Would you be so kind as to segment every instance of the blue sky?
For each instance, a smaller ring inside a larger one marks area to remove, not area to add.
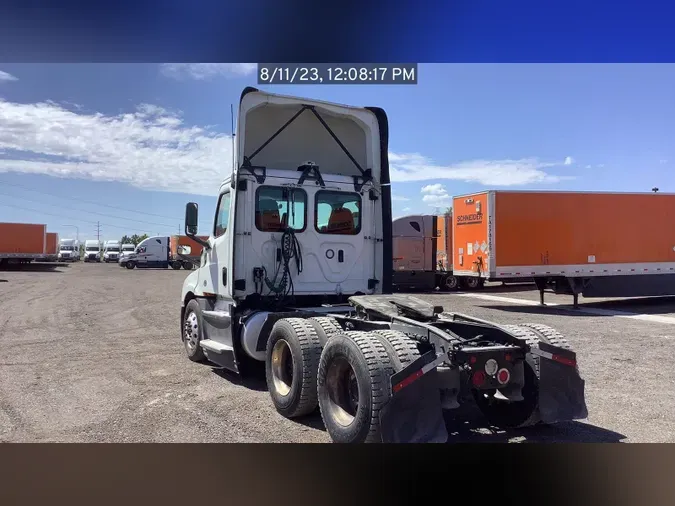
[[[662,191],[675,191],[673,140],[675,133],[675,65],[535,64],[420,64],[417,86],[329,85],[272,86],[269,90],[355,105],[380,106],[388,112],[395,216],[445,209],[450,196],[489,188],[630,191],[648,191],[655,185]],[[201,205],[201,232],[210,230],[218,184],[231,168],[230,104],[237,104],[242,88],[255,84],[255,65],[242,64],[0,64],[0,220],[44,223],[63,237],[74,235],[76,225],[81,240],[95,236],[98,221],[103,239],[116,239],[127,233],[169,234],[178,232],[186,201],[194,200]]]

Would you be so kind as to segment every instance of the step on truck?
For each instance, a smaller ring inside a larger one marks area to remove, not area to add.
[[[181,337],[188,359],[247,375],[252,361],[263,362],[271,400],[280,415],[295,419],[319,410],[328,433],[334,442],[441,442],[449,439],[442,412],[475,401],[492,425],[510,427],[586,418],[583,382],[570,344],[555,330],[542,324],[501,325],[450,312],[408,296],[392,295],[392,240],[391,197],[388,158],[388,120],[382,108],[359,108],[267,93],[247,87],[241,95],[235,140],[237,157],[233,172],[220,187],[213,229],[207,240],[197,238],[198,205],[188,202],[185,214],[185,233],[203,244],[205,250],[201,266],[186,276],[181,293]]]

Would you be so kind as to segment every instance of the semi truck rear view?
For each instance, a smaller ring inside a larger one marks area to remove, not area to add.
[[[236,134],[236,164],[219,189],[215,219],[208,240],[197,237],[198,205],[186,204],[185,233],[205,247],[199,267],[186,276],[180,298],[181,339],[188,358],[245,375],[249,361],[264,362],[270,399],[281,416],[297,419],[318,409],[328,433],[334,442],[435,442],[448,440],[442,409],[454,409],[464,402],[475,402],[494,426],[511,427],[587,417],[583,385],[570,344],[558,332],[542,324],[499,325],[449,311],[413,298],[392,295],[392,227],[388,148],[389,124],[384,110],[374,107],[355,107],[267,93],[247,87],[241,95]]]
[[[10,223],[0,223],[0,265],[5,264],[23,264],[44,259],[47,254],[47,232],[46,225],[42,224]]]

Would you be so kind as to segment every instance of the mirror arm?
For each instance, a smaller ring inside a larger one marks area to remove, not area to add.
[[[203,247],[208,250],[212,248],[208,241],[206,241],[197,236],[193,234],[189,233],[190,232],[186,229],[185,231],[186,235],[196,242],[203,246]]]

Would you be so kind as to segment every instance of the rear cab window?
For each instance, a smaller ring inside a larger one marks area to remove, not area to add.
[[[266,186],[262,186],[257,189],[256,194],[255,225],[258,230],[264,232],[282,232],[288,227],[297,232],[305,231],[306,225],[307,203],[307,195],[304,190],[297,188],[290,188]]]
[[[321,190],[317,192],[315,198],[315,227],[318,232],[324,234],[355,235],[359,233],[361,229],[361,195],[357,193]]]

